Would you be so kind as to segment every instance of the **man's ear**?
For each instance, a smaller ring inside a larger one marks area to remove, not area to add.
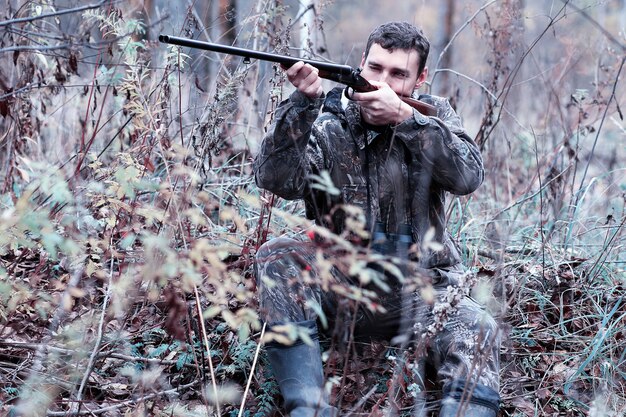
[[[360,64],[360,68],[363,68],[364,67],[365,59],[366,59],[365,52],[363,52],[362,55],[361,63]]]
[[[425,67],[421,74],[418,77],[416,81],[415,88],[417,89],[423,85],[426,81],[428,76],[428,67]]]

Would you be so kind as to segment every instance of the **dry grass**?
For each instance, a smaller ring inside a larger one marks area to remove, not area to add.
[[[219,415],[279,416],[277,388],[257,347],[261,336],[251,266],[256,247],[268,237],[308,227],[298,204],[279,200],[255,188],[250,171],[251,144],[259,140],[265,120],[251,121],[250,103],[269,116],[283,93],[283,78],[268,67],[219,66],[219,82],[202,91],[193,71],[200,61],[142,38],[142,25],[119,3],[75,12],[75,20],[43,16],[29,7],[9,10],[28,21],[0,26],[0,132],[2,176],[0,235],[0,411],[17,415]],[[475,39],[489,39],[487,33],[499,34],[483,51],[488,70],[469,68],[457,85],[457,106],[481,141],[489,178],[473,197],[453,199],[449,207],[451,232],[465,249],[466,263],[477,270],[481,279],[473,291],[501,321],[506,341],[502,349],[502,416],[622,416],[626,411],[626,394],[624,233],[626,182],[621,87],[624,39],[597,31],[592,7],[586,17],[574,8],[554,10],[546,23],[534,17],[526,35],[518,33],[505,3],[485,8],[466,22]],[[362,347],[361,355],[347,362],[340,352],[330,351],[326,365],[335,382],[333,394],[344,410],[377,415],[395,402],[405,414],[413,394],[409,368],[401,363],[402,353],[376,343]],[[284,23],[287,10],[262,1],[242,29],[261,44],[285,45],[290,37]],[[602,38],[596,51],[575,49],[582,40],[570,31],[569,19]],[[91,48],[63,46],[68,24],[74,41],[90,39]],[[552,61],[546,49],[556,54],[564,44],[568,47],[568,59]],[[565,34],[562,41],[546,40],[551,31]],[[191,12],[188,25],[200,24]]]

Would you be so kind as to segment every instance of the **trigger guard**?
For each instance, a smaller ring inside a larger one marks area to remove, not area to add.
[[[346,98],[350,99],[348,100],[353,100],[353,95],[355,91],[352,87],[349,86],[344,90]]]

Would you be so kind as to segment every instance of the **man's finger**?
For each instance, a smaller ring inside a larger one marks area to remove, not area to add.
[[[286,72],[288,77],[296,77],[298,73],[304,66],[304,62],[300,61],[298,61],[298,62],[289,67]]]
[[[349,98],[352,100],[362,102],[366,102],[373,101],[378,99],[378,96],[377,91],[367,92],[362,93],[354,92],[354,90],[350,96],[349,94]]]

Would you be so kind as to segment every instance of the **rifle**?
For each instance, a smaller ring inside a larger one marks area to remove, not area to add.
[[[366,92],[375,91],[377,88],[360,75],[360,69],[355,69],[349,66],[327,62],[311,60],[241,48],[229,46],[186,38],[166,35],[159,35],[159,42],[200,49],[226,54],[240,56],[244,58],[244,63],[249,63],[251,59],[257,59],[281,64],[284,67],[288,68],[300,61],[311,65],[319,70],[319,77],[326,79],[348,86],[357,92]],[[432,116],[436,116],[437,112],[436,107],[421,101],[405,96],[400,96],[401,100],[425,115]]]

